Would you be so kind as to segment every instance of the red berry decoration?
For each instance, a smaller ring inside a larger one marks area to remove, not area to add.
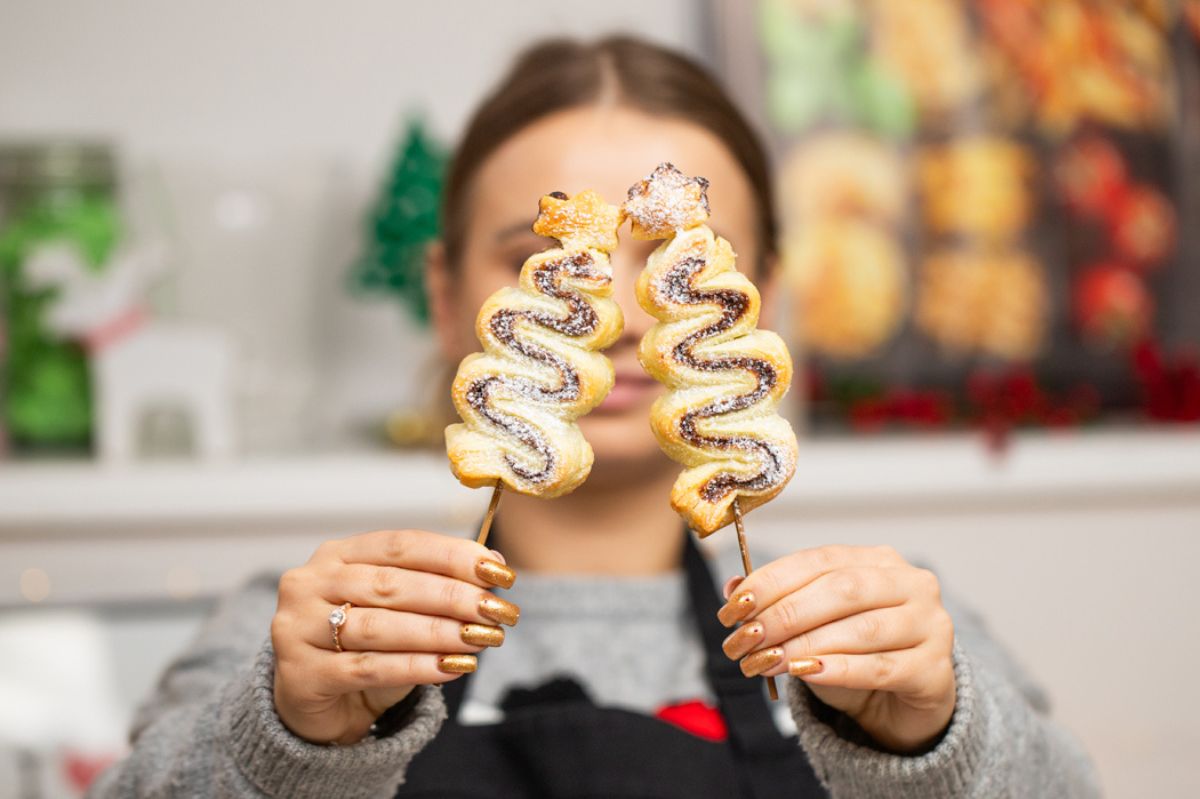
[[[863,433],[877,432],[886,427],[890,419],[891,413],[890,405],[886,398],[875,396],[857,399],[850,404],[848,411],[848,419],[851,426],[856,432]]]
[[[1172,422],[1200,422],[1200,359],[1195,352],[1181,352],[1172,357],[1168,357],[1157,342],[1150,340],[1139,342],[1132,352],[1133,368],[1141,388],[1143,409],[1147,416],[1155,421]]]
[[[1158,265],[1174,250],[1176,237],[1175,213],[1172,207],[1159,191],[1146,186],[1133,186],[1123,193],[1115,205],[1108,221],[1110,238],[1117,253],[1139,268],[1148,269]]]
[[[1080,275],[1075,284],[1073,300],[1076,321],[1084,336],[1097,343],[1109,346],[1128,346],[1146,336],[1151,326],[1154,312],[1153,300],[1138,275],[1116,264],[1103,263],[1089,268]]]

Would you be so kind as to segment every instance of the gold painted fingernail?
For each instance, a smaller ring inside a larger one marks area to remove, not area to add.
[[[503,643],[505,636],[504,631],[501,627],[470,623],[461,625],[460,632],[461,641],[472,646],[497,647]]]
[[[746,591],[734,594],[718,612],[718,619],[724,626],[729,627],[738,622],[743,620],[753,613],[756,608],[756,600],[752,592]]]
[[[514,626],[519,621],[520,611],[518,606],[510,602],[491,596],[486,596],[479,601],[478,610],[480,615],[492,621],[510,626]]]
[[[739,628],[726,638],[722,645],[723,650],[730,659],[739,659],[751,652],[761,641],[765,632],[763,626],[760,622],[753,622]]]
[[[491,585],[506,589],[514,584],[516,577],[515,571],[507,566],[497,561],[488,559],[480,559],[475,566],[475,574],[481,580]]]
[[[768,649],[761,650],[748,656],[741,661],[741,670],[746,677],[752,677],[757,676],[773,668],[783,661],[784,655],[783,649],[779,647],[773,647]]]
[[[800,677],[818,673],[823,670],[823,664],[819,658],[806,657],[789,661],[788,666],[788,674],[794,677]]]
[[[444,673],[458,674],[462,674],[474,672],[477,667],[477,659],[474,655],[460,654],[440,656],[438,660],[438,669]]]

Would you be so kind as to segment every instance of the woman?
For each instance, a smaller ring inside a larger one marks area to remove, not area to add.
[[[635,346],[652,321],[632,300],[635,279],[653,245],[626,238],[613,257],[615,287],[627,321],[623,337],[609,352],[618,376],[612,393],[581,425],[597,456],[589,480],[572,495],[549,502],[507,493],[493,533],[505,556],[464,539],[416,529],[374,532],[322,544],[306,565],[251,584],[223,605],[188,653],[173,666],[135,726],[133,753],[102,778],[93,796],[391,796],[456,796],[1089,796],[1095,793],[1090,764],[1069,738],[1044,717],[1040,696],[969,614],[948,612],[934,576],[885,547],[812,547],[798,550],[720,588],[666,500],[678,469],[661,455],[645,420],[659,389],[638,367]],[[542,193],[592,188],[614,201],[650,167],[666,159],[708,179],[718,230],[740,250],[739,266],[770,295],[775,233],[766,159],[757,138],[711,78],[681,57],[633,40],[616,37],[591,45],[552,41],[527,52],[472,119],[452,165],[445,198],[444,239],[430,250],[429,287],[437,335],[450,363],[476,348],[472,322],[484,298],[514,279],[525,257],[548,245],[530,232],[531,212]],[[759,675],[779,675],[787,684],[789,703],[768,704]],[[351,603],[333,641],[329,613]],[[732,559],[717,574],[737,574]]]

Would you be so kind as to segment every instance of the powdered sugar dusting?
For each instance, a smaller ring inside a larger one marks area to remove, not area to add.
[[[707,195],[708,181],[702,177],[689,178],[670,163],[663,163],[644,179],[630,188],[623,210],[633,223],[636,237],[647,239],[667,238],[679,231],[702,224],[710,213]]]

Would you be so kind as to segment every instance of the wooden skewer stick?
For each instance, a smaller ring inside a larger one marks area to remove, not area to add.
[[[732,508],[737,536],[738,544],[745,573],[748,577],[753,569],[745,534],[741,510],[737,498],[732,502]],[[774,701],[779,699],[777,686],[774,677],[766,677],[770,699]]]
[[[477,542],[485,546],[503,490],[503,483],[499,480],[497,480],[484,518],[481,524],[480,530],[477,538]]]

